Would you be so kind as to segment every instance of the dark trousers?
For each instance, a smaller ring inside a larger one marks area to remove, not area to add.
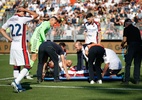
[[[77,52],[77,69],[78,71],[82,69],[83,65],[83,56],[82,51],[78,51],[80,52]]]
[[[101,76],[102,69],[101,71],[101,66],[103,59],[103,55],[104,57],[105,52],[104,48],[99,46],[94,46],[89,49],[88,60],[89,74],[90,79],[89,77],[90,82],[92,80],[94,80],[94,69],[95,69],[98,80],[101,79],[102,79],[102,74]],[[95,61],[95,66],[94,64]]]
[[[80,52],[77,52],[77,71],[82,70],[82,68],[84,65],[84,60],[85,62],[86,69],[88,69],[88,62],[84,56],[83,55],[82,51],[78,51]]]
[[[39,48],[38,55],[38,63],[37,74],[37,78],[38,80],[42,79],[42,72],[44,63],[47,62],[49,56],[52,61],[53,61],[54,65],[54,79],[58,79],[59,77],[59,70],[58,59],[59,61],[58,56],[56,52],[52,46],[50,46],[50,44],[46,42],[42,44],[41,44]]]
[[[130,69],[132,61],[134,60],[134,74],[133,72],[134,79],[135,81],[139,81],[140,79],[140,73],[141,59],[141,54],[142,50],[140,44],[138,43],[130,43],[128,46],[128,47],[125,57],[125,63],[126,61],[125,68],[125,78],[124,79],[125,81],[129,81],[130,79]]]
[[[108,70],[106,71],[105,76],[116,75],[122,70],[120,69],[114,70],[110,69],[106,69]]]

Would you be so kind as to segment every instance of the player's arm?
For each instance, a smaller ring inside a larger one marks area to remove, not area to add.
[[[24,8],[21,7],[17,9],[20,11],[23,11],[28,13],[34,17],[32,18],[36,19],[38,16],[38,14],[34,12]]]
[[[85,42],[86,44],[86,40],[87,30],[85,23],[84,26],[85,27],[84,30],[83,35],[84,33]]]
[[[101,28],[100,23],[97,22],[96,25],[97,25],[98,33],[98,44],[101,44],[102,35],[101,32]]]
[[[1,28],[0,31],[1,34],[7,39],[11,42],[12,42],[12,40],[7,34],[5,29]]]
[[[63,65],[64,70],[65,70],[67,80],[68,79],[70,79],[70,76],[69,76],[67,68],[65,62],[64,55],[60,55],[61,60]]]
[[[102,36],[100,31],[98,31],[98,44],[102,44],[101,43]]]
[[[86,44],[86,39],[87,31],[85,30],[83,34],[84,34],[85,42]]]
[[[40,35],[42,42],[46,41],[46,38],[45,33],[46,35],[45,31],[47,28],[48,27],[43,26],[40,30]],[[44,23],[43,25],[45,25]]]
[[[106,63],[103,70],[102,75],[103,78],[105,74],[109,67],[109,63]]]
[[[121,44],[121,48],[125,48],[125,44],[127,39],[128,38],[124,36],[122,41]]]

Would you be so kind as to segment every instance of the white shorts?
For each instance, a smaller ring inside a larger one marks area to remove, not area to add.
[[[26,66],[24,65],[29,66],[30,64],[30,58],[28,50],[10,50],[10,65],[21,66]]]

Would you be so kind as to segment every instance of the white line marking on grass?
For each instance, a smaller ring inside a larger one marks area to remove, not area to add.
[[[14,79],[14,77],[10,77],[6,78],[1,78],[0,81],[12,79]]]
[[[41,88],[59,88],[72,89],[79,89],[77,88],[84,89],[82,88],[86,89],[90,89],[103,90],[120,90],[125,91],[123,90],[128,91],[142,91],[142,89],[134,88],[99,88],[94,86],[93,88],[91,87],[87,87],[83,86],[85,87],[81,86],[53,86],[39,85],[30,85],[30,87]],[[8,85],[0,84],[0,87],[6,87],[11,85]],[[21,86],[28,87],[29,87],[29,85],[23,85]]]

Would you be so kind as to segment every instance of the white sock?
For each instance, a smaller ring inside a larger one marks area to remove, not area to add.
[[[27,76],[29,76],[29,70],[26,75]]]
[[[20,82],[24,77],[27,73],[28,71],[28,69],[24,68],[23,68],[20,73],[19,75],[15,80],[15,81],[18,85]]]
[[[19,70],[13,70],[13,75],[15,79],[19,76]]]

